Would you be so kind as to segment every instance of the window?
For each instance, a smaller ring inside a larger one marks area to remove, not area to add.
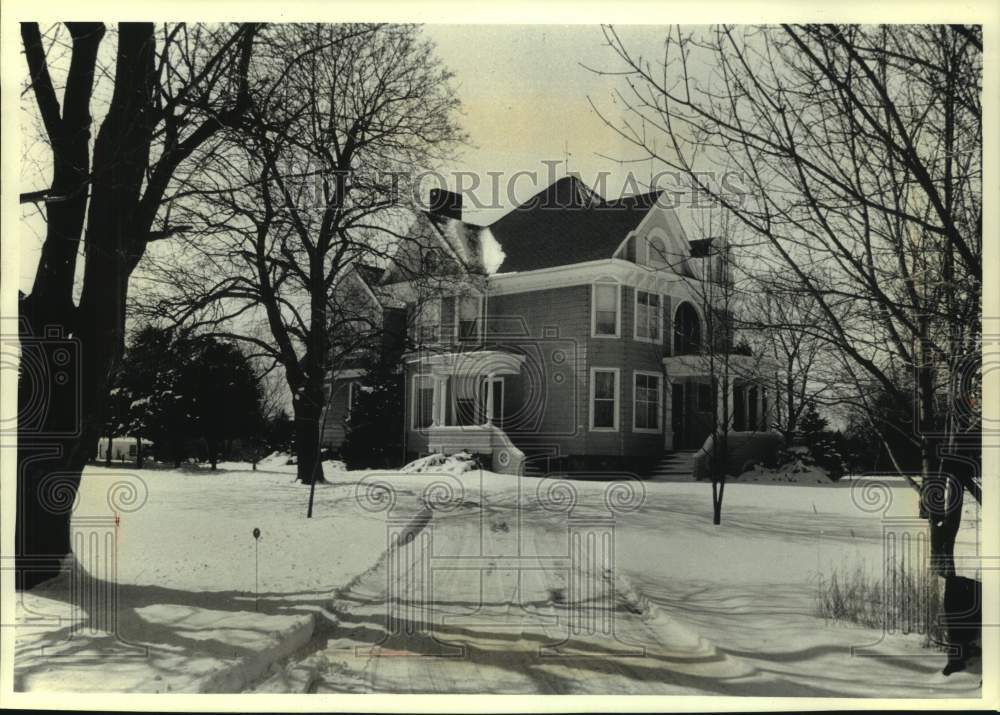
[[[433,380],[430,376],[418,375],[414,379],[412,410],[412,423],[413,429],[423,429],[431,426],[433,419]]]
[[[471,296],[463,296],[458,299],[458,309],[459,313],[458,322],[458,334],[459,340],[465,341],[476,340],[478,337],[478,330],[480,310],[480,300],[478,296],[473,295]]]
[[[662,343],[661,336],[662,317],[661,306],[661,298],[659,294],[636,290],[635,304],[635,339],[658,343]]]
[[[701,350],[701,332],[700,321],[697,313],[691,304],[683,301],[678,307],[674,319],[674,355],[698,354]]]
[[[455,384],[453,392],[454,400],[454,414],[453,423],[462,426],[481,424],[486,420],[480,413],[480,408],[476,400],[476,392],[479,378],[469,375],[457,375],[452,378]]]
[[[591,373],[591,403],[590,426],[591,430],[603,430],[616,431],[618,427],[619,373],[618,368],[592,368]]]
[[[441,317],[441,301],[438,299],[430,299],[418,308],[418,316],[416,322],[416,333],[419,344],[423,345],[432,344],[438,342],[439,336]]]
[[[697,390],[697,401],[698,411],[703,412],[714,412],[715,407],[714,406],[712,396],[712,388],[710,384],[700,383]]]
[[[660,431],[660,413],[661,378],[658,374],[637,372],[634,375],[634,431]]]
[[[620,286],[616,284],[596,284],[593,286],[592,299],[593,312],[592,319],[592,334],[596,337],[619,337],[620,311]]]

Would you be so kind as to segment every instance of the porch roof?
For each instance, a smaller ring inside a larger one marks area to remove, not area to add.
[[[477,351],[424,354],[414,354],[407,357],[407,362],[429,370],[432,375],[489,376],[519,375],[526,356],[497,350],[479,350]]]

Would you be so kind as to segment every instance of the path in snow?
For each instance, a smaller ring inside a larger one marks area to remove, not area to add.
[[[598,518],[577,533],[594,533],[599,557],[572,561],[571,521],[565,513],[552,513],[507,486],[475,493],[456,511],[438,514],[428,528],[339,596],[333,607],[339,622],[298,659],[309,666],[312,692],[556,693],[687,694],[838,697],[977,697],[980,677],[974,672],[940,677],[943,654],[919,647],[920,636],[886,637],[872,630],[828,624],[813,615],[810,574],[780,570],[784,583],[778,583],[767,565],[790,557],[814,570],[819,558],[804,560],[805,552],[822,554],[824,561],[879,549],[879,522],[833,504],[837,494],[809,492],[808,503],[796,504],[794,495],[782,493],[780,505],[757,490],[733,495],[727,526],[712,528],[697,485],[649,490],[644,508],[616,519],[618,565],[610,578],[599,555],[603,528]],[[596,501],[605,485],[576,483],[581,502]],[[852,646],[876,643],[875,658],[852,655]]]

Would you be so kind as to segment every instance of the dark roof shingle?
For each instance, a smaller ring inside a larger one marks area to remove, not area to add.
[[[505,256],[498,272],[528,271],[613,257],[616,249],[629,232],[635,229],[655,203],[660,192],[653,192],[611,200],[605,200],[585,186],[576,176],[567,176],[560,179],[489,226],[490,230],[501,246]]]

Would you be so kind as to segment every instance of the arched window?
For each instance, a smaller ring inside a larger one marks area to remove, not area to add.
[[[674,355],[694,354],[701,351],[701,329],[699,317],[693,306],[687,302],[683,302],[677,308],[674,318]]]

